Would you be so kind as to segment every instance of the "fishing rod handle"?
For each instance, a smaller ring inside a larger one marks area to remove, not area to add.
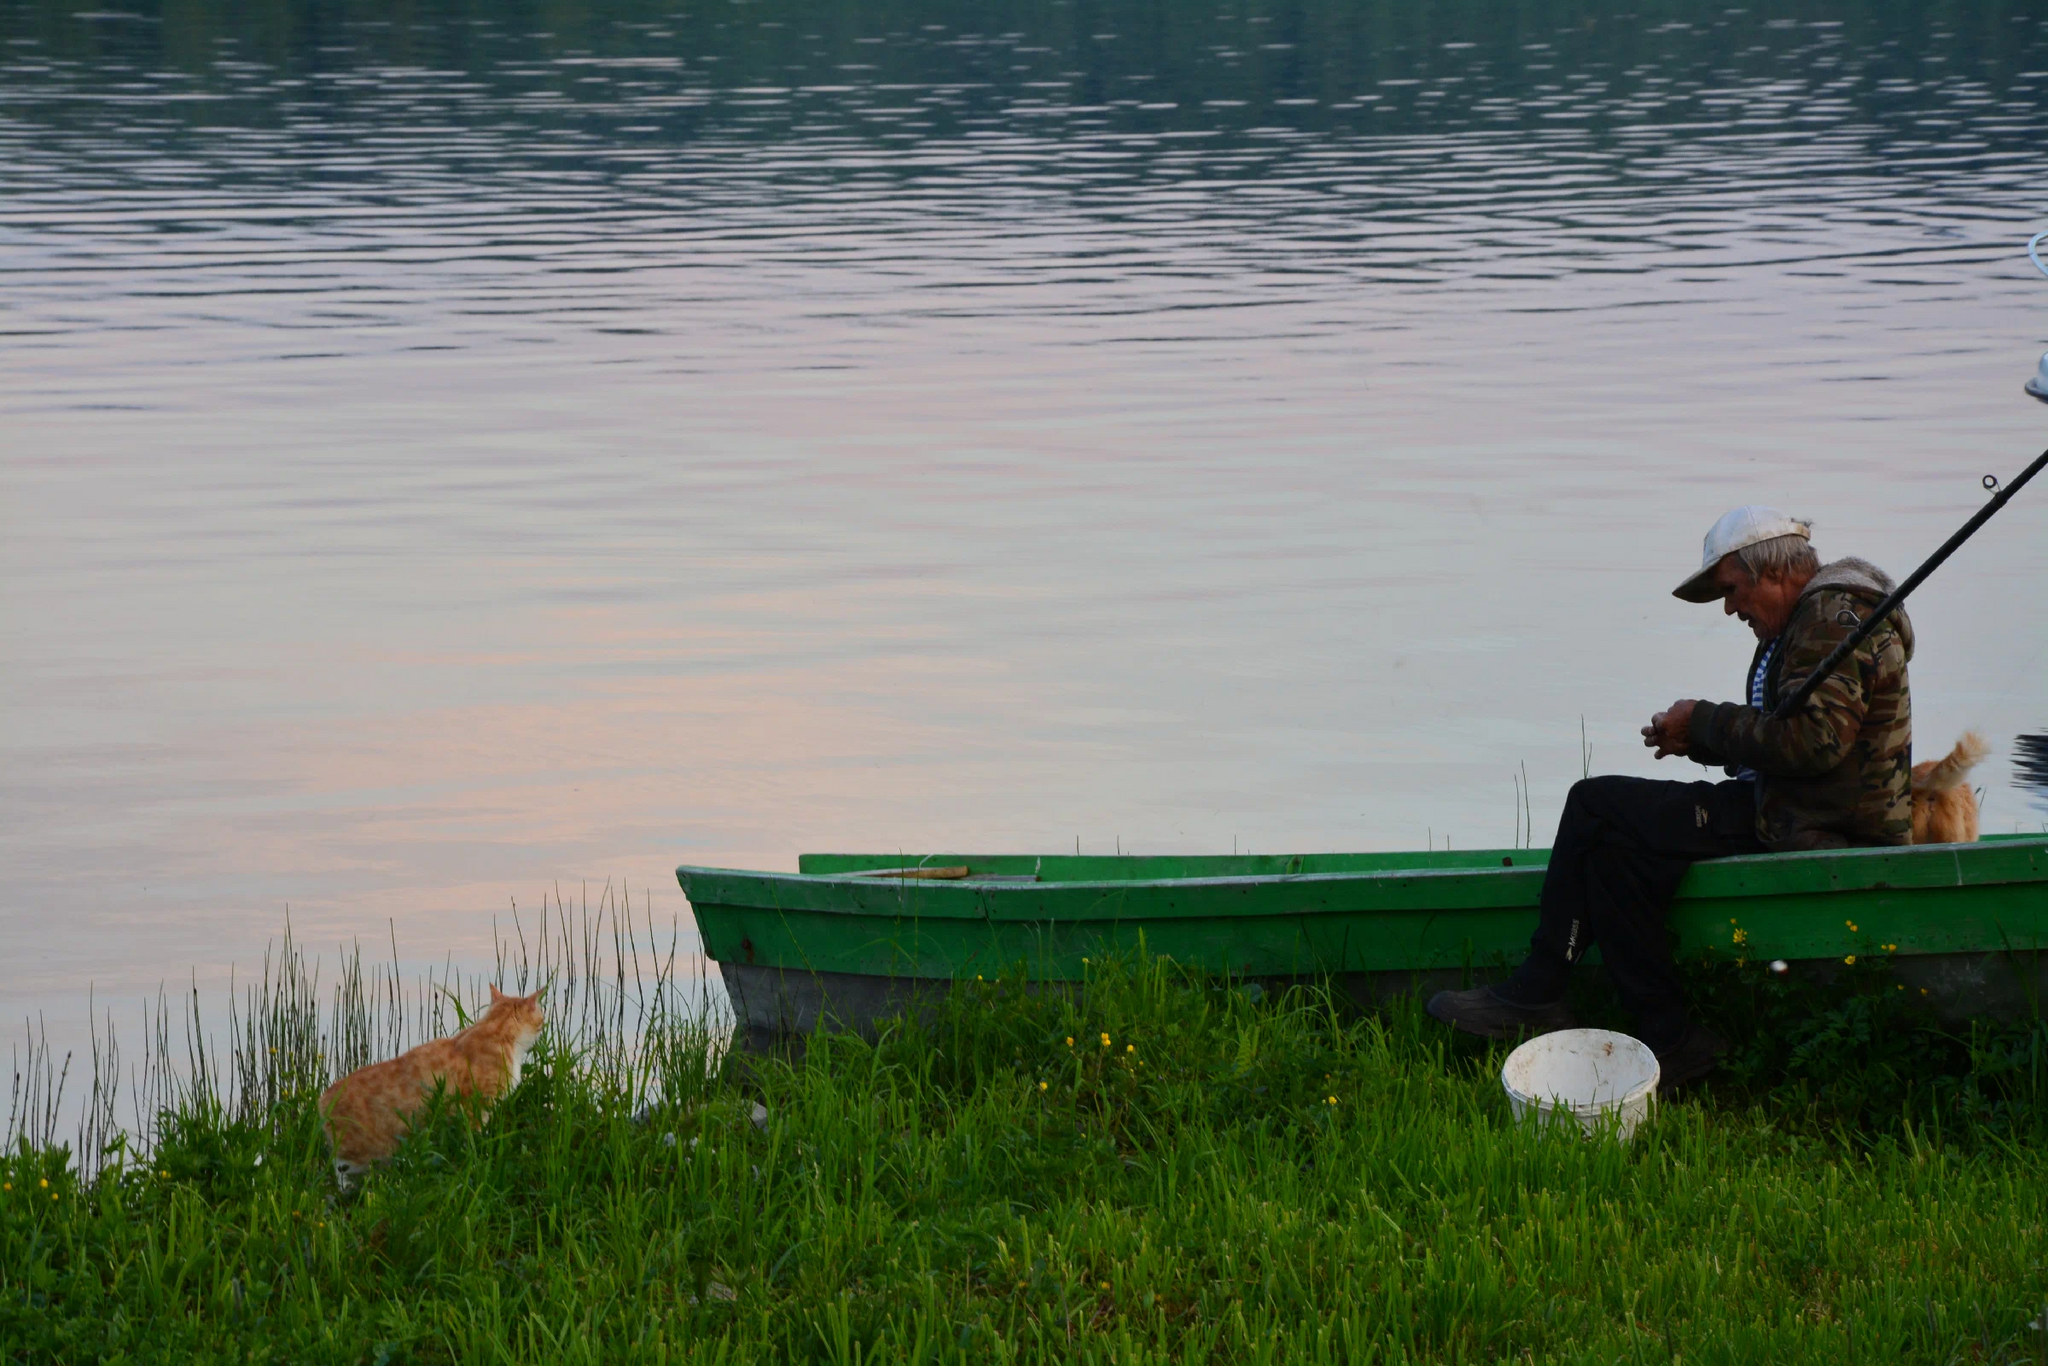
[[[1877,629],[1897,606],[2036,474],[2048,465],[2048,451],[2044,451],[2009,484],[1997,491],[1989,502],[1888,596],[1849,636],[1842,640],[1772,714],[1772,719],[1785,720],[1800,710],[1813,693],[1855,649]]]

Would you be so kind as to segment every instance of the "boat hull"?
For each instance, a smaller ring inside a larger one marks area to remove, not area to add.
[[[1531,929],[1547,851],[1522,849],[1411,854],[1102,858],[1000,855],[805,855],[796,874],[681,867],[677,875],[751,1043],[804,1034],[827,1022],[857,1030],[932,1000],[956,979],[1010,972],[1044,984],[1080,981],[1089,956],[1140,949],[1214,972],[1276,982],[1328,977],[1363,1003],[1397,992],[1483,979],[1520,961]],[[1794,961],[1820,971],[1854,954],[1888,953],[1909,985],[1924,986],[1945,1015],[2012,1014],[2034,1008],[2048,982],[2048,836],[1994,838],[1975,844],[1747,856],[1696,864],[1681,886],[1670,917],[1683,955],[1707,952]],[[941,879],[873,873],[908,866],[945,871]]]

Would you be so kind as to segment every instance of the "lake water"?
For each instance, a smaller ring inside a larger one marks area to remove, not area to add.
[[[1695,776],[1648,759],[1635,728],[1675,696],[1732,697],[1751,646],[1741,627],[1669,596],[1725,507],[1762,500],[1815,518],[1818,548],[1907,571],[2048,441],[2048,412],[2019,392],[2048,338],[2048,289],[2021,249],[2044,218],[2048,15],[2026,5],[1767,7],[1349,3],[758,3],[149,5],[119,11],[0,1],[0,1013],[77,1023],[89,988],[118,1014],[163,979],[218,984],[291,921],[306,942],[393,941],[406,961],[485,962],[495,916],[611,879],[658,921],[684,915],[674,864],[792,867],[801,849],[1223,851],[1508,844],[1524,770],[1540,844],[1589,745],[1595,771]],[[1923,756],[1974,726],[1999,747],[1981,773],[1987,829],[2037,828],[2048,808],[2015,779],[2015,738],[2048,728],[2048,487],[2029,489],[1915,598],[1914,700]]]

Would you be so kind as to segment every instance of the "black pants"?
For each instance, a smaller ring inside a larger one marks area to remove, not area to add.
[[[1687,1027],[1686,1003],[1670,950],[1665,921],[1675,890],[1692,863],[1704,859],[1756,852],[1754,785],[1740,780],[1689,783],[1611,776],[1582,780],[1571,787],[1550,856],[1529,958],[1500,991],[1511,999],[1534,1005],[1560,998],[1571,969],[1596,942],[1623,1005],[1635,1016],[1642,1039],[1660,1053],[1677,1042]]]

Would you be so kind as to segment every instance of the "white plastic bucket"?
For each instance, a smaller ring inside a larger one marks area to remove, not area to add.
[[[1501,1080],[1517,1120],[1533,1114],[1546,1121],[1559,1113],[1571,1113],[1589,1135],[1608,1128],[1626,1141],[1649,1112],[1661,1071],[1652,1049],[1631,1036],[1604,1030],[1581,1028],[1548,1033],[1522,1044],[1509,1055],[1502,1069]]]

